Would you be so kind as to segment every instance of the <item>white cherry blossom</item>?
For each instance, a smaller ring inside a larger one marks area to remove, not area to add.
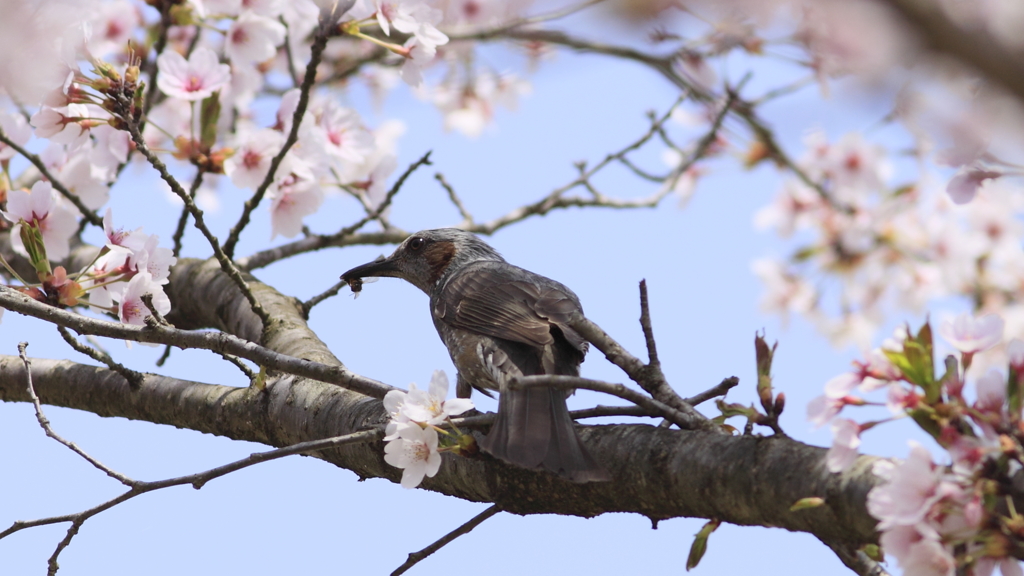
[[[225,161],[224,169],[234,185],[240,188],[256,189],[262,182],[266,176],[274,156],[278,153],[283,145],[285,138],[283,134],[274,130],[265,129],[249,133],[243,137],[240,144],[232,157]]]
[[[0,109],[0,126],[8,138],[16,144],[23,147],[28,142],[32,135],[32,129],[23,117],[17,113],[10,114]],[[0,142],[0,161],[7,160],[15,156],[15,150],[3,142]]]
[[[147,294],[152,294],[152,303],[157,312],[163,315],[167,314],[171,308],[170,302],[160,285],[154,282],[152,276],[147,272],[143,271],[136,274],[128,283],[118,307],[119,318],[122,323],[136,325],[145,325],[145,320],[153,314],[143,301],[142,297]]]
[[[157,81],[159,88],[170,97],[190,101],[201,100],[208,97],[218,90],[227,86],[230,80],[230,66],[220,63],[215,53],[207,47],[198,47],[187,60],[175,50],[166,50],[158,57],[157,61],[160,72]]]
[[[70,239],[77,231],[77,223],[74,212],[64,207],[59,203],[57,194],[48,181],[37,181],[29,192],[15,190],[8,192],[6,211],[1,212],[6,219],[15,224],[10,233],[12,247],[20,254],[28,256],[20,235],[21,226],[19,222],[23,220],[30,225],[37,226],[41,233],[48,260],[59,261],[67,257],[70,251]]]
[[[832,423],[833,442],[826,455],[826,464],[829,470],[834,473],[841,472],[853,464],[856,460],[860,443],[860,436],[861,428],[856,422],[843,418],[835,418]]]
[[[229,29],[225,41],[225,51],[229,59],[236,63],[241,63],[254,61],[261,62],[270,59],[275,55],[277,47],[282,45],[286,36],[286,29],[279,21],[247,11],[241,14],[232,24]]]
[[[385,446],[384,461],[392,466],[403,469],[401,484],[405,489],[413,488],[419,485],[425,477],[433,477],[439,470],[442,460],[441,455],[437,452],[438,440],[437,432],[432,427],[422,428],[417,425],[411,425],[398,430],[398,437],[388,442]]]
[[[977,318],[967,312],[959,314],[953,321],[945,320],[939,327],[939,334],[962,353],[971,354],[986,350],[999,343],[1003,338],[1004,320],[996,314],[990,314]]]

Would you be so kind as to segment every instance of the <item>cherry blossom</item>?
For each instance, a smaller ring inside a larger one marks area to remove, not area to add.
[[[286,29],[279,21],[247,11],[241,14],[232,24],[227,33],[225,44],[225,51],[229,59],[236,63],[254,61],[261,62],[272,58],[276,52],[276,48],[283,44],[286,34]]]
[[[266,176],[274,156],[280,151],[285,139],[284,135],[274,130],[261,130],[246,134],[232,157],[225,161],[224,169],[234,185],[243,188],[256,189],[262,182]]]
[[[971,167],[972,168],[963,169],[954,176],[947,185],[946,191],[954,203],[959,204],[965,204],[973,200],[984,183],[988,180],[998,178],[1004,174],[1000,172]]]
[[[32,136],[32,129],[23,117],[17,114],[8,114],[0,109],[0,127],[9,139],[20,146],[24,146]],[[15,150],[3,142],[0,142],[0,161],[7,160],[15,156]]]
[[[911,452],[907,459],[896,466],[886,463],[880,467],[876,464],[875,473],[888,481],[874,488],[868,493],[867,506],[871,515],[880,520],[878,529],[884,531],[894,526],[911,526],[923,520],[932,506],[945,495],[939,486],[942,480],[942,471],[935,466],[927,449],[915,442],[910,442]]]
[[[158,57],[157,61],[160,71],[157,81],[159,88],[170,97],[190,101],[201,100],[208,97],[229,83],[231,74],[229,65],[220,63],[215,53],[207,47],[200,47],[195,50],[187,61],[182,55],[172,50],[166,50]]]
[[[995,314],[990,314],[977,318],[965,312],[960,314],[952,321],[944,321],[939,328],[939,334],[957,349],[966,354],[972,354],[986,350],[999,343],[1002,339],[1004,324],[1003,319]]]
[[[401,484],[405,489],[414,488],[422,482],[424,477],[433,477],[439,470],[442,460],[441,456],[437,450],[438,442],[438,435],[433,427],[422,428],[417,425],[412,425],[399,429],[398,437],[388,442],[385,446],[384,461],[392,466],[403,469]]]
[[[48,181],[37,181],[29,192],[15,190],[7,193],[7,211],[1,212],[6,219],[15,224],[10,235],[12,247],[20,254],[28,256],[20,234],[21,226],[26,225],[37,227],[41,233],[48,259],[52,261],[60,261],[67,257],[70,251],[70,240],[77,230],[77,222],[74,212],[62,206],[58,201],[58,196]]]
[[[70,104],[66,106],[56,108],[44,106],[30,118],[30,123],[35,129],[35,136],[42,138],[47,138],[58,144],[67,144],[76,147],[82,143],[87,136],[87,130],[80,121],[88,116],[88,108],[81,104]]]
[[[390,36],[391,26],[401,33],[413,35],[421,44],[434,47],[448,43],[449,38],[445,35],[434,26],[441,21],[442,13],[419,0],[373,0],[376,7],[377,21],[386,35]]]
[[[444,371],[436,370],[433,374],[427,391],[415,389],[410,389],[409,393],[405,400],[402,412],[412,421],[433,425],[440,424],[451,416],[460,414],[474,407],[471,400],[462,398],[446,399],[449,387],[449,381]]]
[[[271,216],[272,239],[278,235],[292,238],[301,232],[303,219],[317,211],[323,202],[324,196],[323,192],[314,182],[300,178],[293,174],[286,177],[284,181],[272,191]]]
[[[106,238],[106,247],[115,252],[130,253],[140,250],[145,246],[146,239],[146,235],[142,232],[142,228],[138,228],[133,231],[126,231],[122,228],[113,228],[112,209],[108,208],[105,212],[103,219],[103,225]]]
[[[88,42],[89,51],[98,58],[110,53],[125,49],[139,27],[141,20],[138,9],[131,3],[124,0],[117,0],[113,2],[102,2],[94,7],[95,15],[90,22],[91,32]]]
[[[831,472],[840,472],[846,469],[854,463],[858,455],[858,448],[860,444],[860,437],[861,427],[854,421],[842,418],[836,418],[832,422],[833,443],[826,455],[826,465]]]
[[[147,294],[151,294],[153,307],[162,315],[167,314],[171,308],[170,302],[160,285],[154,282],[149,272],[141,271],[129,281],[121,298],[118,308],[118,315],[121,323],[136,325],[145,325],[145,320],[153,314],[143,301],[142,297]]]

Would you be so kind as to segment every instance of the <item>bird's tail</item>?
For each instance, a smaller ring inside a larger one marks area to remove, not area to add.
[[[585,448],[577,435],[566,404],[565,391],[551,387],[529,387],[503,392],[500,396],[497,416],[489,433],[479,445],[483,450],[497,458],[527,469],[542,469],[579,483],[611,480],[610,474],[598,464]]]

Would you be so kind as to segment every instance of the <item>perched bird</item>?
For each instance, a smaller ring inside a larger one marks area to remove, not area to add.
[[[552,472],[575,482],[605,481],[611,477],[583,447],[568,411],[565,391],[551,387],[533,387],[511,390],[507,386],[514,377],[547,374],[577,376],[589,344],[566,323],[575,312],[583,313],[577,296],[561,283],[509,264],[494,249],[469,232],[450,228],[420,231],[407,238],[391,255],[349,270],[341,276],[357,292],[364,277],[397,277],[409,282],[429,295],[432,320],[458,371],[457,395],[468,398],[473,387],[490,396],[489,390],[500,391],[498,414],[480,448],[494,457],[525,468]]]

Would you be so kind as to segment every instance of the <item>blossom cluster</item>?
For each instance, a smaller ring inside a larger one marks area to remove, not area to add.
[[[427,390],[419,390],[415,384],[411,384],[408,392],[394,390],[385,395],[383,403],[391,418],[386,429],[385,461],[392,466],[403,469],[401,485],[406,488],[413,488],[419,485],[425,477],[433,477],[438,471],[442,461],[440,451],[449,450],[463,450],[472,437],[438,427],[453,417],[474,408],[470,399],[446,399],[449,387],[448,378],[444,371],[436,370],[432,376]],[[439,432],[445,436],[444,445],[439,447]]]
[[[764,283],[763,309],[779,314],[797,313],[809,319],[838,345],[854,342],[866,350],[891,305],[918,311],[934,299],[951,296],[970,296],[983,310],[999,311],[1014,334],[1024,333],[1024,304],[1018,296],[1024,281],[1024,226],[1017,216],[1024,207],[1024,195],[1006,180],[988,182],[979,196],[966,206],[956,206],[948,194],[915,184],[894,187],[888,153],[856,132],[831,143],[818,131],[807,138],[808,151],[799,163],[811,181],[823,183],[819,190],[799,180],[787,181],[773,203],[759,212],[754,222],[761,228],[772,228],[783,238],[797,234],[798,242],[791,256],[785,260],[768,258],[754,262],[753,271]]]
[[[975,399],[965,396],[966,374],[976,356],[1003,341],[1004,321],[995,314],[979,317],[963,314],[940,325],[938,333],[959,352],[944,359],[945,374],[936,373],[931,328],[927,323],[915,334],[908,329],[900,330],[862,361],[855,362],[855,370],[835,377],[825,385],[825,393],[808,406],[808,418],[819,426],[830,422],[834,439],[826,458],[827,467],[839,473],[855,463],[861,433],[899,417],[910,417],[948,453],[950,465],[936,465],[927,449],[913,442],[909,458],[899,464],[884,459],[875,463],[872,471],[883,481],[868,494],[868,510],[877,520],[884,552],[896,558],[904,572],[925,575],[952,575],[961,567],[986,576],[998,565],[1004,575],[1019,575],[1022,570],[1010,551],[1024,539],[1024,518],[1016,514],[1007,488],[1024,464],[1024,341],[1012,339],[1007,346],[1010,360],[1007,373],[992,368],[975,381]],[[838,416],[846,407],[878,404],[853,393],[856,388],[865,393],[885,389],[890,418],[861,422]]]

